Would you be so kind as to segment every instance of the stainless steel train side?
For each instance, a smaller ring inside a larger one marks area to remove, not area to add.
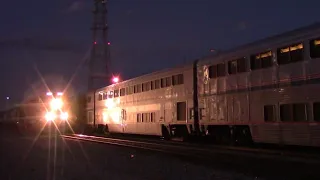
[[[105,128],[105,131],[113,133],[123,133],[149,135],[153,135],[169,137],[174,136],[184,136],[190,134],[193,130],[193,117],[191,117],[193,113],[193,65],[187,65],[170,69],[149,74],[121,82],[99,89],[95,93],[96,98],[94,103],[92,93],[88,93],[87,111],[88,122]],[[95,122],[94,119],[94,105],[95,103]]]
[[[214,136],[217,140],[238,141],[250,141],[251,139],[255,142],[293,145],[320,146],[320,50],[320,25],[316,24],[311,26],[292,31],[244,46],[210,57],[203,58],[198,64],[198,82],[200,117],[200,124],[202,133]]]

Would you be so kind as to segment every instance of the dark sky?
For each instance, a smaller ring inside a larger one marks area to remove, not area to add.
[[[125,79],[156,70],[177,65],[201,56],[208,54],[210,49],[224,49],[229,48],[319,21],[318,9],[320,5],[320,1],[312,0],[271,0],[267,1],[251,0],[164,0],[109,0],[109,39],[111,43],[111,55],[112,71],[120,74]],[[85,90],[87,83],[86,74],[84,68],[76,71],[78,65],[83,63],[91,45],[91,31],[93,0],[55,0],[51,1],[35,0],[30,1],[20,0],[2,2],[0,8],[0,54],[1,72],[0,79],[2,86],[0,90],[1,107],[5,106],[6,96],[11,96],[10,102],[20,101],[30,89],[30,84],[39,83],[39,77],[36,72],[36,68],[49,82],[68,82],[73,74],[77,75],[73,82],[72,87],[76,90]]]

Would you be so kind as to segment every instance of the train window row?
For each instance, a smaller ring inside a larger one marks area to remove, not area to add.
[[[177,74],[179,75],[175,75],[159,79],[147,82],[140,84],[138,84],[124,88],[113,90],[115,91],[110,91],[98,94],[98,100],[104,100],[110,98],[122,96],[129,95],[137,93],[146,92],[152,90],[168,87],[173,86],[184,84],[184,78],[183,74]],[[91,99],[87,99],[89,103],[91,100]]]
[[[226,76],[226,68],[229,75],[231,75],[246,72],[250,70],[256,70],[261,69],[268,68],[273,66],[272,51],[267,51],[251,55],[248,62],[246,57],[243,57],[231,60],[227,64],[223,63],[220,63],[209,67],[209,78],[215,78],[222,77]],[[276,52],[277,56],[277,61],[278,65],[283,65],[301,61],[305,60],[304,59],[304,54],[305,48],[303,43],[298,43],[296,44],[292,44],[285,47],[278,48]],[[309,41],[309,54],[312,59],[320,58],[320,38]]]
[[[310,110],[309,104],[305,103],[296,103],[292,104],[284,104],[280,105],[279,111],[280,113],[280,121],[285,122],[301,122],[311,120],[308,116],[309,108]],[[276,115],[276,105],[268,105],[264,106],[264,120],[267,122],[274,122],[277,120]],[[319,122],[320,122],[320,102],[316,102],[312,104],[313,108],[313,120]]]
[[[155,112],[151,112],[149,113],[138,113],[137,116],[137,121],[138,123],[142,123],[144,122],[146,123],[151,122],[155,122]]]

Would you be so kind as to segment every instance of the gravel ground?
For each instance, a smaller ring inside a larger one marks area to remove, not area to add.
[[[122,147],[85,142],[80,142],[72,140],[64,141],[60,138],[41,136],[32,147],[34,137],[6,136],[2,135],[0,139],[1,147],[0,161],[1,165],[0,180],[11,179],[16,180],[20,179],[37,180],[51,179],[62,180],[66,179],[75,180],[90,179],[95,180],[104,179],[148,179],[152,180],[173,179],[238,179],[261,179],[256,177],[248,177],[244,175],[231,172],[227,172],[204,166],[192,164],[177,158],[167,156],[161,153],[147,152],[139,150]]]

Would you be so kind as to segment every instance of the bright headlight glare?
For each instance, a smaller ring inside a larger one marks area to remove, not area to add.
[[[53,110],[57,110],[62,108],[63,103],[61,99],[53,99],[50,104],[50,105]]]
[[[45,119],[48,121],[54,121],[55,117],[56,119],[56,114],[52,112],[47,112],[45,116]]]

